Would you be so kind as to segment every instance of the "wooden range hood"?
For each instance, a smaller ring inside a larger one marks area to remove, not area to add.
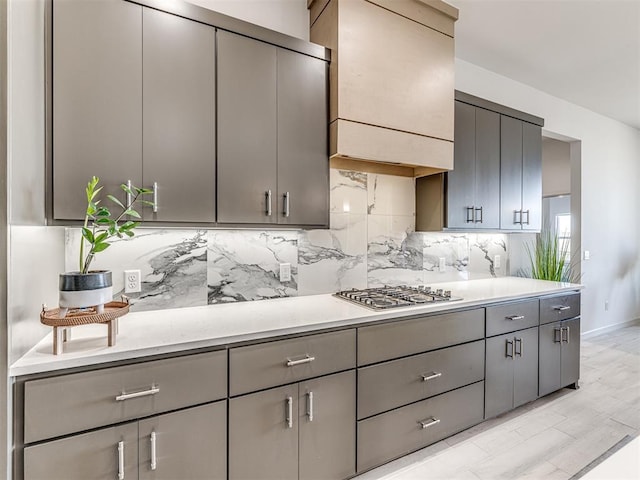
[[[311,27],[310,40],[332,49],[330,69],[330,154],[332,167],[408,176],[424,176],[453,169],[454,97],[454,24],[458,16],[458,9],[440,0],[308,0]]]

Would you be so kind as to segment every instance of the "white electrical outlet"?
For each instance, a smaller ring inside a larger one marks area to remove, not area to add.
[[[141,270],[124,270],[124,285],[125,283],[124,292],[127,293],[134,293],[141,292]]]
[[[494,268],[498,269],[499,268],[501,267],[501,259],[500,255],[495,255],[494,258]]]
[[[609,310],[609,301],[605,301],[604,304],[604,310],[607,311]]]
[[[444,257],[439,257],[439,272],[445,272],[446,270],[446,258]]]
[[[584,260],[590,260],[590,252],[589,250],[585,250],[584,253]]]
[[[281,282],[287,282],[291,280],[291,264],[289,263],[281,263],[279,266],[280,269],[279,276]]]

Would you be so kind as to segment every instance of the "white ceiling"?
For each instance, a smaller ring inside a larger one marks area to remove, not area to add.
[[[459,58],[640,129],[640,0],[446,0],[460,9],[456,30],[456,57]]]

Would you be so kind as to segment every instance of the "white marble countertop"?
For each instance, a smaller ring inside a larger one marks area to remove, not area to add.
[[[281,335],[294,334],[388,319],[394,319],[533,296],[538,296],[580,289],[581,285],[536,280],[516,277],[497,278],[441,283],[430,286],[452,291],[454,296],[463,297],[460,301],[376,311],[336,298],[329,294],[176,309],[131,313],[120,319],[116,346],[107,347],[107,325],[89,325],[72,328],[72,339],[64,345],[64,353],[55,357],[52,353],[52,334],[49,334],[9,368],[11,377],[131,359],[201,348],[227,345],[238,342],[257,340]]]

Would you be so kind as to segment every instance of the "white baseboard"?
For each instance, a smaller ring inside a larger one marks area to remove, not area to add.
[[[625,327],[633,325],[640,324],[640,318],[620,323],[609,325],[581,333],[581,337],[584,339],[588,339],[595,336],[605,333],[620,329]]]

